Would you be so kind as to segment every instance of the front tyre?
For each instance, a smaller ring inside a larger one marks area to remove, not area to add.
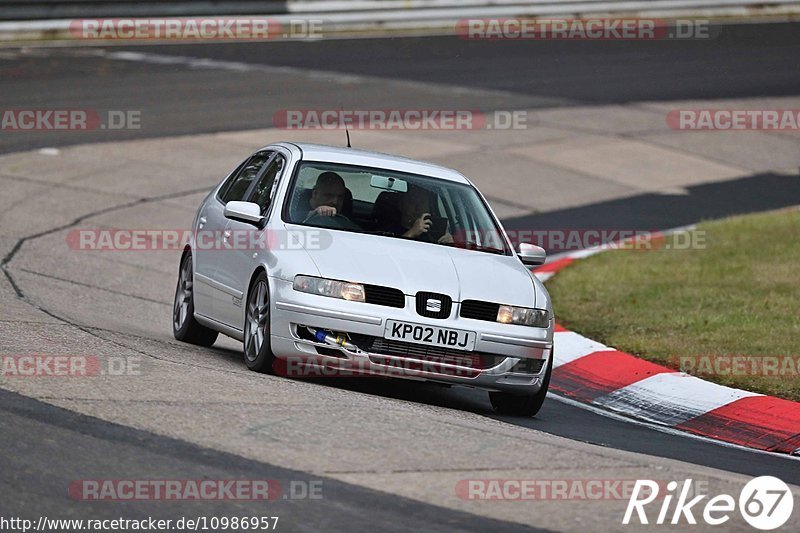
[[[174,338],[180,341],[202,346],[211,346],[217,338],[218,332],[199,324],[194,317],[193,288],[193,266],[191,253],[187,253],[182,257],[179,273],[179,277],[176,289],[173,310],[173,332]]]
[[[268,280],[266,273],[261,272],[252,283],[249,293],[245,319],[244,342],[244,357],[247,367],[251,370],[264,373],[272,373],[275,357],[271,350],[270,335],[270,301]]]
[[[516,395],[506,392],[489,392],[490,401],[495,412],[499,414],[508,415],[531,417],[535,416],[540,410],[545,400],[550,380],[552,369],[552,354],[542,384],[538,392],[533,395]]]

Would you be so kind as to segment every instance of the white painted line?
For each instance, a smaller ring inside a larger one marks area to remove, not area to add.
[[[712,383],[680,372],[656,374],[594,400],[594,404],[611,410],[628,414],[651,422],[674,426],[742,398],[761,395]]]

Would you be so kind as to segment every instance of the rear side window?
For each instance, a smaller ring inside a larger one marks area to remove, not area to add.
[[[257,203],[261,208],[262,215],[266,215],[275,188],[276,180],[280,175],[285,163],[285,159],[282,155],[278,154],[259,180],[253,192],[249,201]]]
[[[245,195],[264,164],[268,161],[272,154],[272,151],[264,151],[255,154],[234,174],[222,188],[218,197],[224,204],[230,201],[239,201],[244,200]]]
[[[249,161],[250,159],[249,157],[244,161],[233,171],[229,174],[222,185],[219,189],[217,193],[217,199],[221,201],[225,193],[231,186],[234,181],[238,176]]]

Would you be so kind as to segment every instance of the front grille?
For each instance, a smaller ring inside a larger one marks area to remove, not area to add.
[[[472,300],[466,300],[461,303],[460,312],[460,317],[494,322],[497,320],[497,316],[500,305],[495,303]]]
[[[449,317],[452,307],[452,300],[448,295],[437,293],[420,291],[416,295],[416,309],[418,314],[427,318],[444,319]]]
[[[481,370],[491,368],[501,363],[507,357],[473,352],[466,352],[442,347],[430,346],[375,337],[369,346],[363,346],[362,349],[372,353],[432,362],[461,366]]]
[[[372,285],[364,285],[366,303],[398,308],[405,308],[405,296],[403,292],[397,289],[387,287]]]

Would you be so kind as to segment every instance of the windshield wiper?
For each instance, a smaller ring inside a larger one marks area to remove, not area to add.
[[[479,245],[478,243],[472,242],[452,242],[448,243],[438,243],[442,245],[484,252],[497,254],[502,255],[506,255],[506,250],[499,248]]]

